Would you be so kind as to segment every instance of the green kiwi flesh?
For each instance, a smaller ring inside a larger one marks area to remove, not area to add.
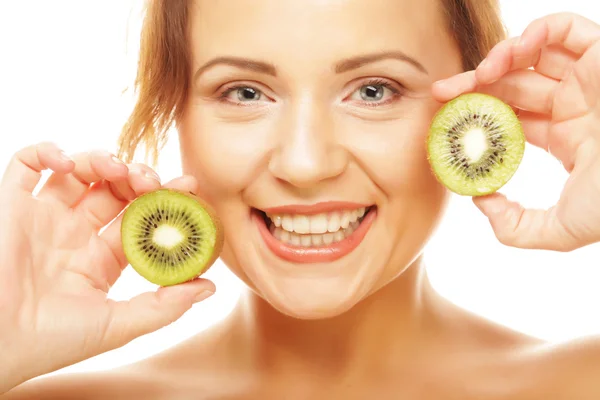
[[[523,158],[526,140],[519,120],[511,107],[496,97],[479,93],[470,93],[461,95],[445,104],[434,116],[430,129],[427,142],[428,159],[434,174],[439,181],[450,190],[460,195],[471,196],[487,195],[495,192],[502,187],[513,177]]]
[[[131,203],[124,213],[121,230],[123,248],[127,259],[134,270],[148,281],[161,286],[169,286],[189,281],[202,274],[215,261],[221,249],[222,239],[222,230],[219,222],[211,208],[194,197],[179,191],[168,189],[161,189],[142,195]]]

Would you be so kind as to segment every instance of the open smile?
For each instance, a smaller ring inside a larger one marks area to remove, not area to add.
[[[309,206],[288,206],[264,210],[252,209],[253,220],[257,225],[260,233],[268,248],[276,255],[285,260],[298,263],[331,262],[351,253],[362,241],[376,216],[376,207],[352,203],[330,202]]]

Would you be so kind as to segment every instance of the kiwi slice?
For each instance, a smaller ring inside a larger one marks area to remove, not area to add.
[[[516,172],[523,158],[526,140],[519,120],[511,107],[496,97],[479,93],[462,94],[444,105],[434,116],[430,129],[427,142],[428,159],[436,178],[450,190],[460,195],[471,196],[480,196],[494,193],[508,182]]]
[[[220,221],[211,207],[194,195],[171,189],[161,189],[142,195],[130,204],[124,213],[121,230],[123,248],[127,259],[136,272],[149,281],[160,286],[170,286],[191,280],[205,272],[219,256],[223,242],[223,231]]]

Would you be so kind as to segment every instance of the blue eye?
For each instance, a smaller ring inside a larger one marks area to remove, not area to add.
[[[386,88],[382,85],[366,85],[361,87],[359,91],[361,99],[367,101],[376,101],[381,100],[385,94]]]
[[[253,88],[249,87],[241,87],[234,89],[237,94],[237,99],[242,102],[244,102],[254,100],[260,100],[261,96],[261,92]]]
[[[357,91],[352,94],[351,99],[357,101],[362,102],[365,104],[376,105],[383,104],[391,100],[393,100],[400,94],[400,90],[396,88],[386,80],[376,79],[361,86]]]
[[[227,89],[222,92],[219,97],[221,99],[230,101],[234,103],[241,102],[249,102],[262,100],[263,94],[262,92],[252,87],[248,86],[235,86]]]

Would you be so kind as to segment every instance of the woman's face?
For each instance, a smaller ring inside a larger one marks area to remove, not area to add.
[[[282,312],[300,318],[323,318],[340,314],[401,274],[418,256],[438,222],[448,196],[430,172],[424,147],[429,123],[439,105],[430,98],[431,82],[461,71],[460,55],[445,29],[442,10],[436,0],[196,0],[191,7],[191,46],[193,78],[186,114],[179,127],[184,171],[200,179],[200,195],[213,204],[225,227],[225,244],[221,260],[260,296]]]

